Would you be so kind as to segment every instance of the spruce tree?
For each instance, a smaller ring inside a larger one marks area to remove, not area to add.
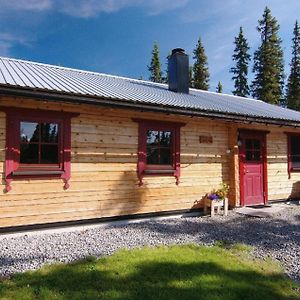
[[[158,43],[155,42],[153,48],[152,52],[152,56],[150,64],[150,66],[148,66],[148,70],[150,71],[150,75],[149,79],[150,81],[159,83],[163,82],[163,78],[161,68],[160,57],[159,52],[159,48]]]
[[[189,87],[192,88],[193,86],[193,67],[191,66],[189,66]]]
[[[250,91],[249,86],[247,81],[248,71],[248,65],[250,60],[250,56],[248,52],[250,48],[246,39],[244,36],[243,29],[241,26],[239,33],[234,42],[235,46],[234,53],[232,56],[233,61],[235,62],[235,66],[230,69],[230,71],[233,75],[232,80],[234,81],[234,85],[235,89],[232,92],[233,94],[238,96],[247,97]]]
[[[203,46],[200,37],[198,41],[198,42],[195,49],[194,48],[193,55],[194,53],[193,59],[195,59],[195,62],[193,66],[193,78],[192,83],[193,81],[193,87],[197,89],[208,90],[209,88],[209,72],[208,68],[207,57],[205,53],[205,50]]]
[[[171,55],[171,53],[169,53],[166,58],[166,60],[165,67],[166,65],[165,71],[165,76],[162,71],[162,83],[168,84],[169,72],[168,67],[169,63],[169,59]]]
[[[288,78],[287,87],[287,93],[286,97],[287,101],[287,106],[290,108],[300,111],[300,30],[297,20],[293,31],[292,48],[292,57],[290,65],[291,67],[290,74]]]
[[[277,21],[271,14],[270,8],[266,7],[264,11],[262,19],[258,21],[257,31],[260,33],[261,39],[261,44],[254,54],[254,61],[253,72],[255,73],[255,77],[252,83],[252,95],[256,98],[272,104],[279,104],[283,97],[284,72],[283,53],[281,46],[282,41],[278,35],[279,27]]]
[[[223,86],[221,82],[219,80],[216,90],[217,93],[222,93],[223,91]]]

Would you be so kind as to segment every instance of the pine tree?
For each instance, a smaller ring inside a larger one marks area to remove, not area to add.
[[[150,66],[148,66],[148,70],[150,71],[150,75],[149,80],[153,82],[157,82],[159,83],[163,82],[163,78],[162,74],[161,67],[159,52],[159,47],[157,43],[155,41],[152,52],[152,56],[150,64]]]
[[[222,93],[223,91],[223,86],[221,82],[219,80],[216,90],[217,93]]]
[[[238,96],[247,97],[250,91],[249,86],[247,82],[248,70],[248,65],[250,60],[250,56],[248,52],[250,48],[246,39],[244,36],[243,29],[244,28],[240,27],[239,35],[236,37],[234,42],[235,46],[234,53],[232,56],[233,61],[235,61],[235,66],[230,69],[230,71],[233,75],[232,80],[234,81],[234,85],[235,89],[232,92],[233,94]]]
[[[261,44],[254,54],[254,61],[253,72],[255,73],[255,77],[252,83],[252,95],[257,98],[269,103],[276,104],[281,103],[283,96],[284,73],[283,52],[281,46],[282,42],[278,35],[278,32],[280,27],[277,23],[276,19],[272,17],[270,9],[266,7],[263,14],[263,18],[258,21],[257,31],[260,33],[261,39]]]
[[[292,57],[290,65],[291,67],[290,76],[289,74],[287,85],[287,93],[286,97],[287,101],[287,106],[290,108],[300,111],[300,30],[297,20],[293,31],[292,48]]]
[[[194,48],[193,55],[194,53],[193,59],[195,59],[195,62],[193,66],[193,87],[198,89],[207,90],[209,89],[209,72],[208,68],[207,57],[205,53],[205,50],[203,46],[200,37],[199,39],[196,48],[195,50]]]

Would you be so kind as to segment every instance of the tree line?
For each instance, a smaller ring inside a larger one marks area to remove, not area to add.
[[[250,48],[242,27],[239,28],[239,33],[234,39],[235,48],[232,57],[233,65],[229,71],[232,75],[234,86],[233,95],[244,97],[252,96],[268,103],[286,106],[300,111],[300,28],[297,20],[293,29],[292,48],[292,58],[290,64],[290,72],[288,77],[286,86],[284,85],[285,81],[283,52],[282,47],[282,41],[279,35],[280,26],[268,7],[266,7],[261,18],[258,22],[257,30],[260,37],[260,44],[253,55],[253,64],[252,71],[255,77],[250,84],[248,79],[249,69],[249,65],[251,61]],[[190,69],[190,86],[197,89],[208,90],[209,86],[210,76],[206,52],[200,37],[193,52],[193,58],[194,62]],[[168,79],[167,72],[162,72],[159,53],[159,47],[158,43],[154,43],[150,65],[148,67],[150,74],[150,80],[154,82],[167,83]],[[223,88],[221,82],[219,81],[216,91],[221,93]]]

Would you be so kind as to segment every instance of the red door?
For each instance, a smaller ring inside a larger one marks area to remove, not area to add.
[[[240,187],[241,205],[244,205],[248,206],[253,205],[261,205],[267,203],[267,196],[266,192],[267,188],[266,167],[266,134],[262,132],[252,131],[244,131],[239,133],[239,150],[240,172]]]

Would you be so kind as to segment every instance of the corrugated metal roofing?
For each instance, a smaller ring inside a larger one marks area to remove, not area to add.
[[[190,89],[190,94],[180,94],[175,92],[169,91],[167,85],[98,73],[79,70],[9,58],[0,57],[0,86],[38,89],[40,91],[49,91],[61,93],[67,93],[71,95],[101,97],[112,99],[115,101],[132,101],[138,104],[148,104],[185,109],[221,113],[259,118],[278,119],[285,121],[291,121],[300,122],[300,112],[287,109],[258,100],[198,90],[194,89]]]

